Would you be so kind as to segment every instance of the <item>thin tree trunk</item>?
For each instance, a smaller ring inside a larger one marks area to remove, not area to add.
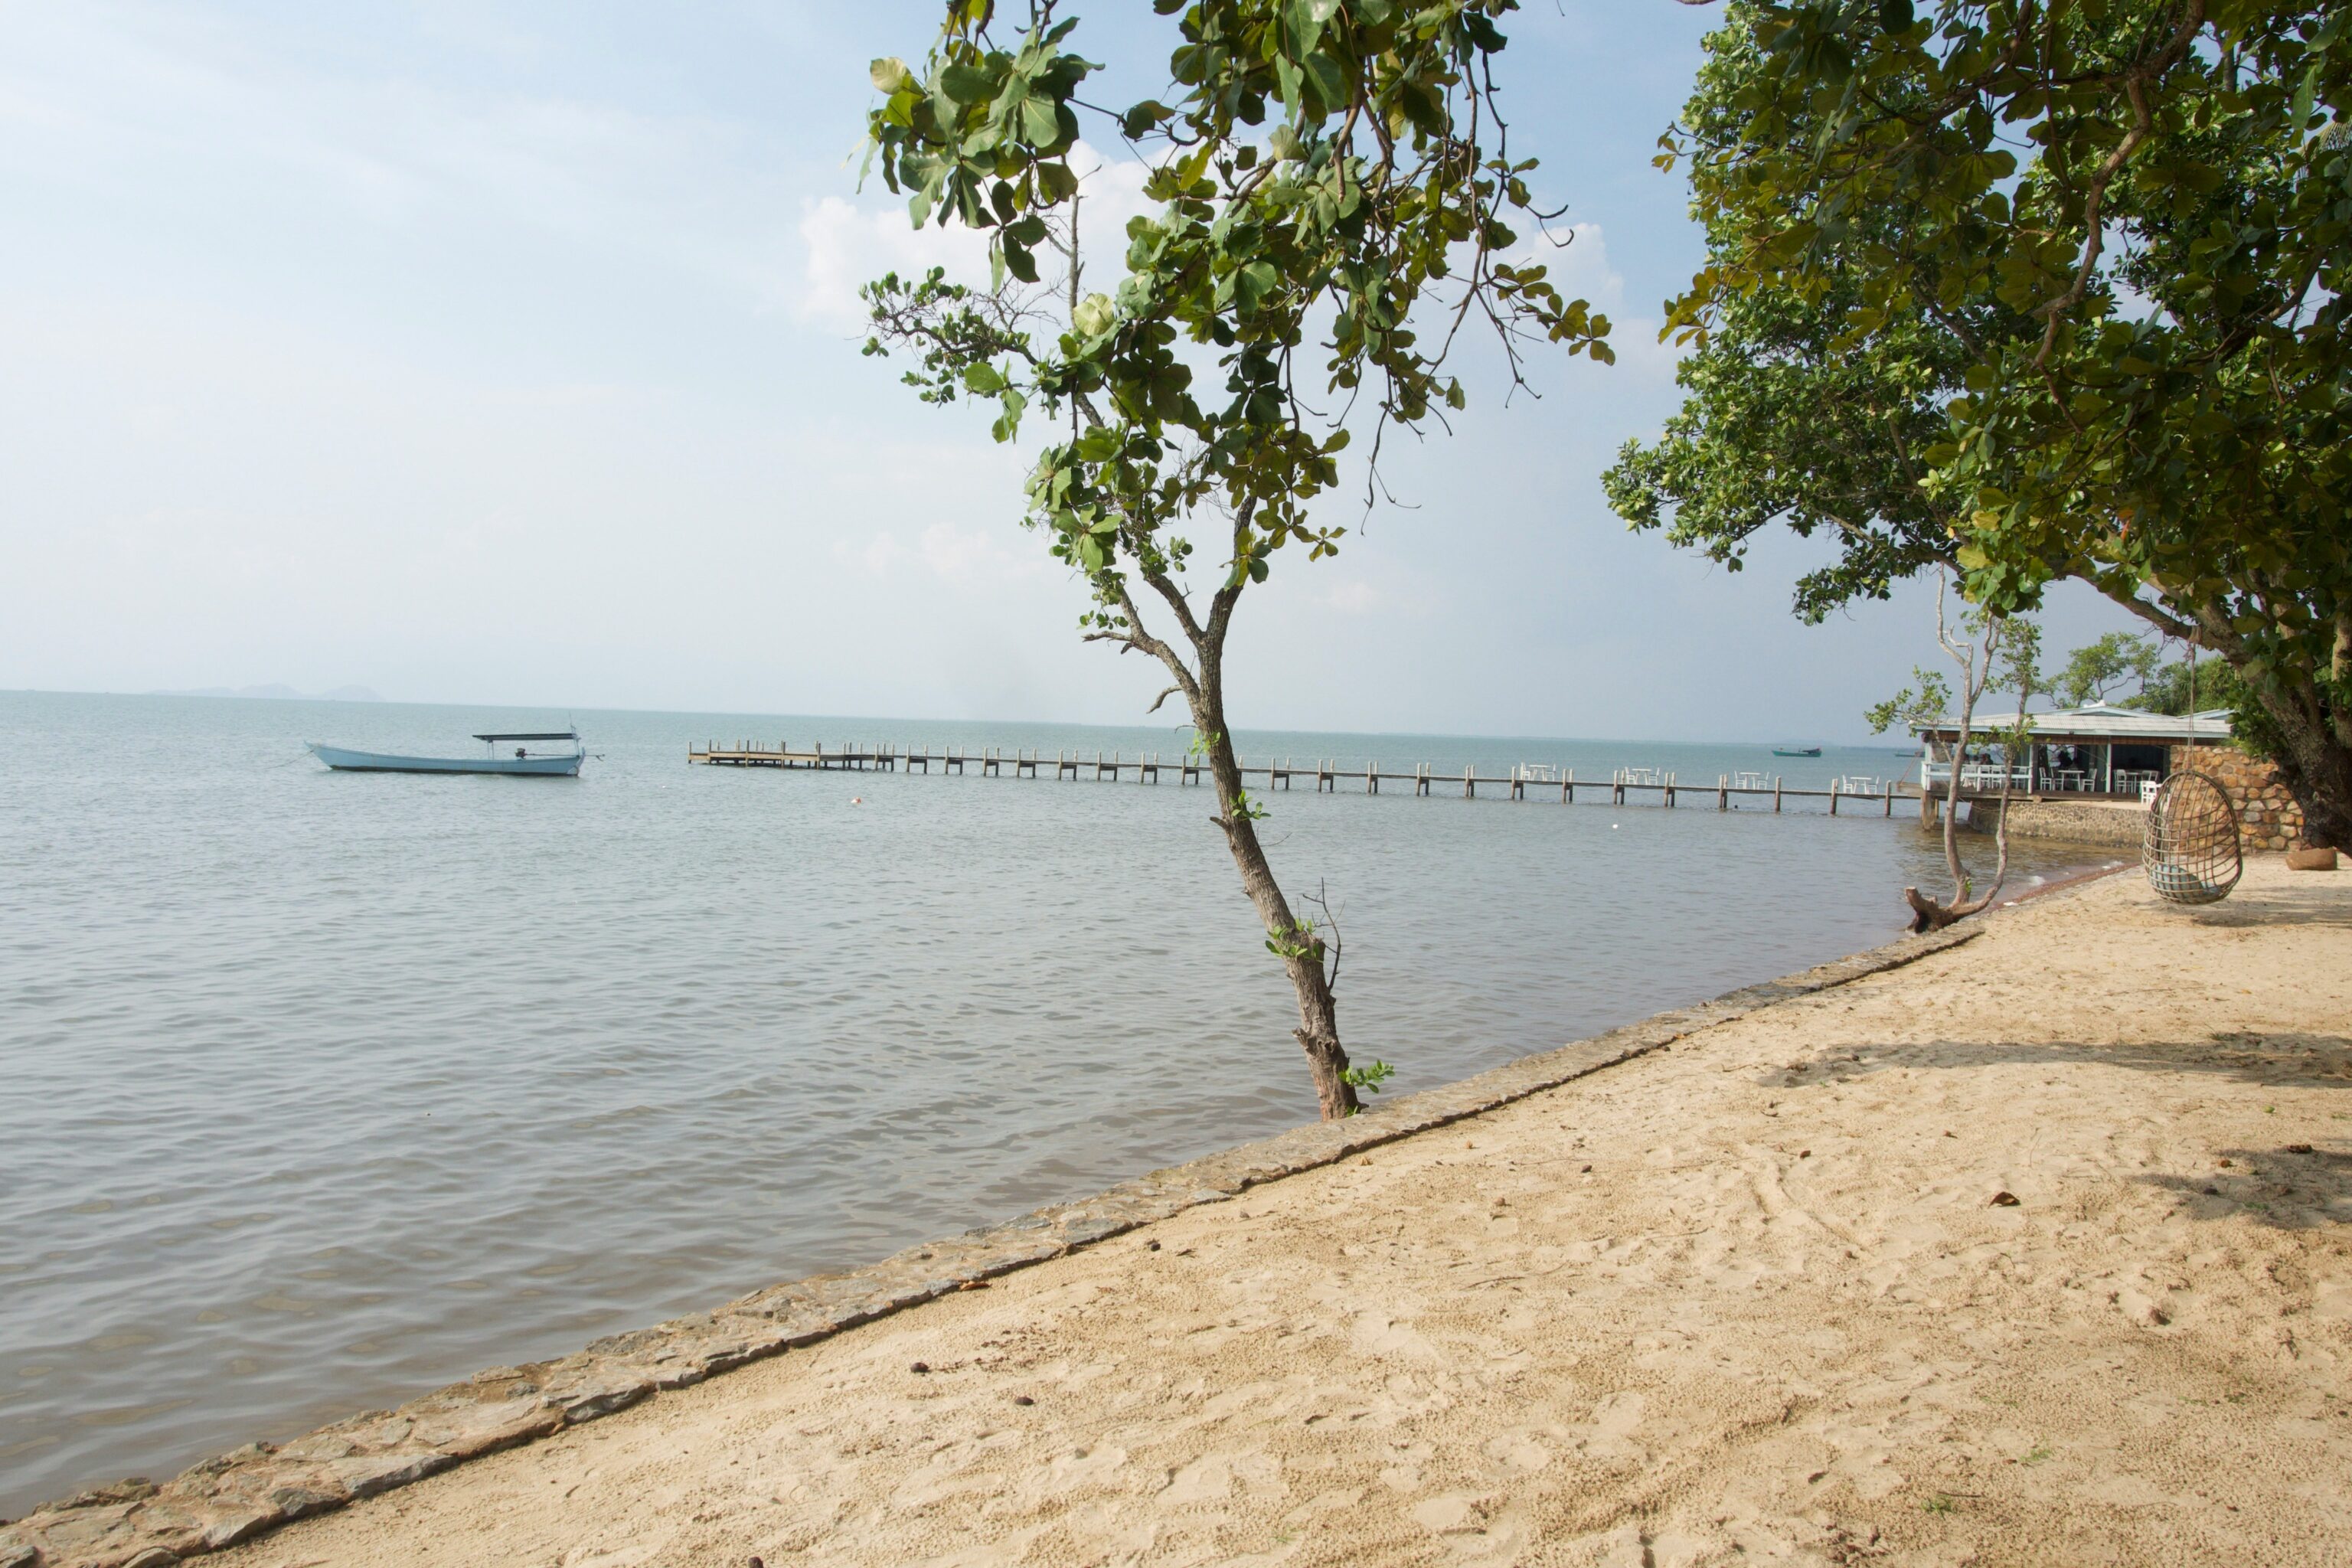
[[[1957,895],[1950,904],[1938,904],[1920,894],[1915,887],[1905,889],[1906,900],[1914,912],[1913,932],[1919,933],[1940,930],[1985,909],[1997,898],[2005,882],[2009,855],[2006,812],[2011,800],[2010,770],[2005,764],[2003,784],[2000,802],[2000,814],[1996,827],[1997,864],[1991,883],[1983,896],[1971,901],[1966,898],[1967,881],[1956,873]]]
[[[1165,666],[1177,681],[1161,698],[1182,692],[1206,755],[1220,809],[1214,822],[1223,830],[1245,891],[1256,910],[1270,947],[1281,956],[1296,994],[1300,1022],[1293,1033],[1306,1056],[1324,1121],[1352,1115],[1360,1108],[1355,1087],[1346,1078],[1350,1062],[1340,1043],[1330,973],[1324,967],[1328,947],[1321,932],[1306,938],[1274,875],[1246,806],[1245,794],[1224,712],[1221,662],[1226,636],[1244,578],[1238,578],[1214,595],[1206,622],[1197,619],[1181,589],[1164,574],[1146,574],[1143,579],[1168,605],[1194,658],[1189,666],[1175,647],[1146,632],[1138,605],[1121,585],[1117,599],[1128,624],[1125,630],[1092,634],[1150,654]],[[1246,511],[1237,521],[1237,532],[1248,523]]]
[[[1938,902],[1921,894],[1916,887],[1906,887],[1904,896],[1914,915],[1912,930],[1916,934],[1940,930],[1988,907],[2004,886],[2008,863],[2007,809],[2011,800],[2015,759],[2004,745],[2003,773],[1996,829],[1997,864],[1991,885],[1981,898],[1969,900],[1970,881],[1962,864],[1957,843],[1957,806],[1976,698],[1993,681],[1995,651],[2000,646],[1999,622],[1989,624],[1980,655],[1972,644],[1944,644],[1961,664],[1961,712],[1948,784],[1943,826],[1943,842],[1948,869],[1956,889],[1948,902]],[[2031,676],[2019,692],[2020,725],[2031,695]],[[1944,640],[1941,596],[1938,593],[1939,641]]]
[[[1272,871],[1252,819],[1244,812],[1244,794],[1237,760],[1224,720],[1219,667],[1204,647],[1199,698],[1192,704],[1195,727],[1206,742],[1220,808],[1218,825],[1223,829],[1245,892],[1256,910],[1270,942],[1279,948],[1296,994],[1300,1021],[1294,1034],[1307,1059],[1324,1121],[1353,1115],[1360,1107],[1356,1090],[1344,1076],[1350,1064],[1339,1038],[1335,999],[1325,966],[1326,945],[1320,935],[1302,944],[1295,916]]]
[[[1966,897],[1968,882],[1959,857],[1957,840],[1957,812],[1967,751],[1971,733],[1973,707],[1977,693],[1973,668],[1964,668],[1961,685],[1961,710],[1948,785],[1942,839],[1948,871],[1955,886],[1955,900]],[[1921,904],[1914,889],[1906,889],[1906,898],[1917,910]]]
[[[1125,629],[1103,628],[1088,634],[1087,640],[1110,640],[1159,659],[1177,682],[1160,698],[1183,693],[1197,733],[1204,742],[1220,810],[1216,818],[1272,947],[1281,955],[1296,994],[1300,1023],[1293,1032],[1307,1059],[1324,1121],[1353,1115],[1360,1107],[1355,1087],[1346,1079],[1349,1062],[1339,1040],[1326,941],[1320,932],[1303,942],[1296,918],[1272,871],[1245,805],[1240,771],[1224,718],[1221,662],[1230,619],[1247,577],[1240,573],[1213,596],[1206,620],[1200,619],[1165,563],[1149,564],[1155,553],[1132,538],[1127,542],[1139,565],[1136,575],[1166,603],[1193,658],[1189,666],[1175,644],[1150,635],[1124,577],[1113,575],[1107,584],[1126,621]],[[1067,299],[1074,315],[1081,296],[1076,198],[1074,194],[1065,250],[1069,262]],[[1101,416],[1082,392],[1070,399],[1073,430],[1101,426]],[[1255,502],[1244,504],[1234,518],[1236,544],[1246,535]]]
[[[1961,711],[1948,774],[1941,837],[1948,870],[1955,888],[1954,903],[1965,899],[1968,884],[1957,845],[1957,814],[1978,686],[1972,659],[1963,667],[1960,686]],[[1904,889],[1904,898],[1914,913],[1913,932],[1924,932],[1940,928],[1955,919],[1947,906],[1927,898],[1914,886]],[[1937,637],[1949,652],[1953,647],[1946,638],[1944,618],[1944,590],[1939,578]]]

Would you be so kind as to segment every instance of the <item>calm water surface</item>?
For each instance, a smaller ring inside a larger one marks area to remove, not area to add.
[[[159,1476],[254,1436],[278,1436],[499,1363],[536,1358],[799,1274],[843,1266],[1312,1119],[1287,986],[1267,956],[1201,790],[923,774],[814,775],[688,768],[688,742],[714,737],[1181,751],[1177,731],[0,693],[0,1513],[125,1472]],[[1265,831],[1277,871],[1294,891],[1327,885],[1345,932],[1340,1018],[1350,1051],[1387,1058],[1408,1091],[1895,935],[1901,885],[1932,876],[1933,847],[1910,821],[1451,798],[1275,794]],[[1399,737],[1244,735],[1244,753],[1504,770],[1516,762],[1674,767],[1685,781],[1759,768],[1809,784],[1902,766],[1889,750],[1774,760],[1762,748]],[[599,756],[577,782],[328,773],[301,752],[303,739],[447,754],[477,729],[557,727],[577,716]]]

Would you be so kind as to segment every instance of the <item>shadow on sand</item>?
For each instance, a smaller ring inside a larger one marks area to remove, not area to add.
[[[1847,1048],[1830,1058],[1769,1072],[1759,1082],[1782,1088],[1851,1080],[1892,1068],[1960,1069],[1996,1065],[2097,1065],[2128,1069],[2220,1076],[2255,1085],[2352,1089],[2352,1036],[2287,1031],[2223,1031],[2199,1041],[2140,1043],[1936,1041]]]
[[[2203,1177],[2153,1173],[2133,1177],[2138,1184],[2176,1194],[2187,1201],[2192,1218],[2219,1219],[2239,1212],[2278,1229],[2306,1230],[2327,1225],[2352,1226],[2352,1154],[2303,1143],[2292,1143],[2272,1149],[2235,1148],[2221,1152],[2230,1164]]]
[[[2179,911],[2190,921],[2200,926],[2240,929],[2270,925],[2314,925],[2352,930],[2352,879],[2342,872],[2297,874],[2311,879],[2281,888],[2242,889],[2221,903]]]
[[[2202,1041],[2121,1044],[1937,1041],[1849,1048],[1829,1058],[1770,1071],[1758,1080],[1764,1088],[1792,1089],[1854,1081],[1890,1069],[1959,1069],[1993,1065],[2097,1066],[2134,1070],[2215,1077],[2258,1087],[2352,1089],[2352,1037],[2292,1032],[2226,1031]],[[2148,1173],[2129,1179],[2181,1195],[2197,1219],[2215,1219],[2237,1213],[2283,1229],[2352,1224],[2352,1134],[2328,1141],[2220,1150],[2214,1170],[2203,1174]]]

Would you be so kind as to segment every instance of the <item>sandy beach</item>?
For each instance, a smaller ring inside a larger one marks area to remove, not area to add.
[[[2291,875],[2265,858],[2228,903],[2198,912],[2161,906],[2136,876],[2115,877],[2000,912],[1979,940],[1904,968],[1775,1006],[1508,1107],[1264,1186],[285,1530],[212,1559],[228,1568],[383,1565],[1356,1563],[2325,1563],[2352,1556],[2352,875]]]

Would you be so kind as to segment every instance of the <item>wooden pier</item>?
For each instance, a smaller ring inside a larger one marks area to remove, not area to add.
[[[1792,800],[1826,799],[1829,816],[1841,816],[1841,807],[1879,805],[1881,816],[1890,816],[1895,800],[1916,798],[1917,791],[1894,779],[1833,780],[1827,789],[1798,788],[1759,773],[1719,774],[1713,784],[1686,784],[1673,772],[1634,767],[1614,769],[1609,778],[1577,779],[1574,768],[1519,763],[1505,776],[1482,776],[1467,766],[1458,776],[1422,763],[1411,773],[1383,772],[1377,762],[1345,767],[1327,759],[1303,763],[1285,760],[1239,766],[1244,781],[1264,779],[1268,792],[1307,779],[1318,792],[1338,793],[1343,783],[1376,795],[1385,784],[1411,785],[1414,795],[1451,794],[1457,784],[1465,799],[1507,790],[1509,799],[1548,798],[1557,789],[1560,804],[1574,804],[1578,793],[1618,805],[1650,800],[1672,809],[1692,795],[1721,811],[1732,810],[1736,800],[1769,801],[1776,814]],[[1181,787],[1203,784],[1208,764],[1193,752],[1168,762],[1153,752],[1128,760],[1118,751],[1087,759],[1082,752],[1061,751],[1049,760],[1037,749],[915,749],[888,744],[854,744],[830,749],[819,742],[798,752],[781,739],[772,746],[746,739],[726,746],[714,740],[687,753],[689,764],[818,771],[979,773],[990,776],[1118,781],[1129,774],[1139,784],[1158,784],[1164,772]]]

